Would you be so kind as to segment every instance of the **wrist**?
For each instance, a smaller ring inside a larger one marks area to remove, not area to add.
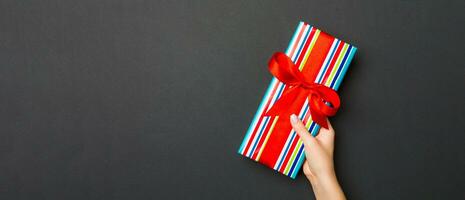
[[[337,184],[337,179],[334,171],[329,171],[327,172],[315,174],[312,174],[306,177],[309,179],[309,180],[313,188],[314,187],[328,187],[332,185]]]
[[[319,174],[307,178],[309,179],[316,197],[316,199],[320,200],[321,199],[345,199],[343,192],[338,182],[334,171],[331,172],[330,172]]]

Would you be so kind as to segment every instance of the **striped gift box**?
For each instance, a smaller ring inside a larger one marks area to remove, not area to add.
[[[279,120],[279,116],[265,116],[266,111],[271,108],[288,87],[275,78],[273,78],[253,119],[238,152],[240,154],[265,165],[281,173],[294,179],[301,167],[305,158],[303,143],[292,128],[283,133],[273,131],[275,127],[280,125],[280,120],[286,120],[288,124],[288,119],[283,119]],[[303,74],[310,68],[319,67],[319,72],[315,79],[315,83],[323,84],[335,90],[338,89],[353,57],[357,48],[334,37],[304,22],[300,22],[285,53],[289,56]],[[308,101],[305,101],[298,115],[305,124],[311,134],[314,136],[318,133],[319,127],[311,118],[308,106]]]

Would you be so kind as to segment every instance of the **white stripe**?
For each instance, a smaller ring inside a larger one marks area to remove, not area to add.
[[[257,137],[261,134],[259,134],[261,129],[265,124],[264,124],[266,120],[266,117],[264,117],[263,120],[262,120],[260,125],[254,137],[246,155],[249,157],[253,157],[250,155],[250,156],[248,155],[253,153],[252,150],[255,143],[259,138]]]
[[[337,45],[337,38],[333,43],[331,47],[329,52],[328,52],[324,63],[322,67],[320,67],[320,72],[319,70],[318,77],[314,80],[318,80],[319,77],[325,74],[324,71],[325,71],[324,67],[327,62],[331,62],[328,60],[330,60],[329,58],[331,55],[331,51],[333,48],[337,48],[336,43]],[[292,152],[293,153],[297,147],[299,150],[302,145],[303,147],[303,142],[301,146],[296,145],[293,150],[289,149],[288,154]],[[307,106],[309,106],[308,103],[307,99],[306,102],[302,108],[304,109]],[[305,123],[306,124],[312,119],[311,114],[309,118]],[[293,164],[294,162],[298,162],[298,161],[297,157],[292,163]],[[311,130],[308,131],[311,133]],[[309,109],[308,112],[310,112]],[[311,122],[314,123],[316,122]],[[311,123],[310,126],[311,128]],[[329,66],[328,67],[329,69]],[[315,129],[315,126],[314,127]]]
[[[277,162],[275,164],[274,168],[276,169],[281,161],[283,159],[292,151],[293,153],[294,149],[288,149],[288,152],[284,156],[285,150],[296,138],[295,136],[294,139],[291,141],[287,141],[287,142],[284,146],[281,152]],[[306,116],[300,116],[304,114],[303,112],[308,105],[308,101],[306,99],[305,102],[301,109],[300,113],[299,114],[299,118],[301,118],[301,119]],[[315,34],[313,35],[309,44],[310,45],[315,42],[318,38],[314,36],[316,36],[318,29],[316,29],[315,32]],[[292,129],[289,133],[289,137],[287,138],[291,138],[293,137],[291,136],[296,134]],[[306,57],[306,54],[310,53],[309,49],[308,48],[306,52],[304,52],[302,50],[301,54],[303,53],[303,55],[302,56]],[[310,39],[310,33],[307,39],[307,40]],[[312,27],[311,27],[310,31],[314,28]],[[304,64],[302,61],[301,65]],[[299,54],[298,56],[300,56]],[[305,42],[306,44],[306,41]]]
[[[336,45],[338,41],[338,39],[335,39],[332,44],[330,49],[329,50],[327,54],[324,62],[320,68],[320,71],[315,80],[316,81],[320,79],[324,74],[324,68],[328,63],[329,62],[330,62],[331,53],[336,50],[334,49],[338,47]],[[329,66],[328,67],[329,69]]]
[[[316,38],[317,32],[321,32],[320,31],[319,29],[316,29],[314,34],[309,44],[310,47],[313,44],[311,43],[315,43],[318,38],[317,36]],[[286,155],[282,155],[282,158],[277,159],[279,160],[284,159],[289,153],[293,153],[295,149],[295,147],[297,147],[297,144],[294,148],[294,149],[289,149]],[[303,106],[302,105],[301,113],[308,105],[308,100],[307,98]],[[306,52],[302,52],[304,57],[311,52],[308,48]],[[292,129],[289,134],[296,134]],[[300,115],[304,114],[302,113],[300,114],[299,114],[299,118],[303,119],[302,118],[305,116],[300,116]],[[288,145],[292,144],[290,143],[291,144],[286,144],[283,149],[286,149]],[[306,63],[302,62],[301,65],[305,64]],[[309,109],[308,112],[310,112]],[[308,60],[307,61],[308,63]],[[300,66],[299,67],[300,69]],[[321,72],[321,69],[320,70]],[[284,153],[284,150],[283,151]]]
[[[331,83],[334,79],[337,71],[341,64],[344,57],[347,52],[348,46],[348,44],[344,42],[340,42],[343,43],[342,46],[341,50],[337,58],[334,63],[334,65],[331,71],[326,73],[329,73],[328,78],[326,81],[326,83],[321,83],[329,87],[330,87]],[[334,73],[334,77],[333,75],[332,80],[330,76]],[[346,52],[344,52],[344,50],[346,47],[347,46]],[[337,66],[336,66],[339,61],[340,61],[339,65]]]
[[[294,62],[298,56],[298,52],[300,48],[303,44],[305,44],[306,41],[304,41],[306,37],[307,33],[309,36],[307,37],[310,37],[310,34],[309,34],[313,28],[308,25],[304,27],[306,28],[305,29],[301,37],[297,46],[296,50],[294,50],[294,55],[291,56],[293,57],[290,57]]]
[[[278,81],[279,83],[276,91],[271,100],[272,100],[266,109],[267,112],[275,103],[279,98],[276,97],[279,97],[284,91],[283,89],[280,93],[279,91],[283,86],[284,88],[284,84]],[[266,126],[267,124],[262,123],[262,124],[257,130],[257,134],[256,132],[255,136],[259,136],[258,131],[260,131],[262,126]],[[255,138],[251,144],[253,147],[253,145],[257,139],[258,140],[265,136],[267,134],[262,134],[260,138]],[[305,31],[303,32],[303,36],[304,35],[308,33],[308,29],[309,25],[305,26]],[[301,40],[299,45],[296,46],[296,49],[301,47],[303,41]],[[269,119],[268,123],[272,123],[271,119],[270,121]],[[297,51],[293,51],[296,53],[293,53],[297,55]],[[262,120],[263,123],[266,120]],[[249,148],[249,152],[250,150],[252,148]]]
[[[284,85],[283,83],[278,81],[279,82],[276,91],[271,100],[272,100],[271,102],[265,110],[268,111],[274,104],[277,100],[277,98],[276,97],[281,95],[284,90],[280,93],[279,91]],[[302,34],[303,37],[301,37],[297,44],[296,49],[299,49],[303,42],[304,42],[303,39],[308,32],[309,26],[310,25],[304,25],[304,30]],[[297,56],[298,51],[296,50],[294,50],[294,55]],[[273,80],[278,80],[275,78],[273,78]]]
[[[302,152],[298,157],[295,158],[294,162],[299,162],[300,158],[303,156],[305,156],[305,153],[304,148]],[[298,167],[296,163],[296,167],[295,165],[294,170],[292,174],[287,174],[289,175],[287,176],[293,176],[291,175],[297,172],[295,171],[300,170],[299,165]],[[301,147],[302,149],[303,144],[302,142],[302,144],[299,148],[299,151]],[[292,164],[294,164],[293,162]],[[289,172],[290,173],[290,169]],[[298,152],[297,153],[298,155]]]
[[[341,69],[341,73],[343,72],[345,68],[347,68],[350,63],[347,63],[347,60],[354,49],[353,46],[350,51],[351,52],[346,52],[347,56],[347,59],[346,60],[345,63],[342,63],[341,61],[341,65],[344,64],[342,67],[344,68]],[[344,78],[339,74],[335,82],[334,86],[336,86],[336,83],[340,81],[338,80],[341,78]]]
[[[252,127],[249,131],[253,132],[254,131],[256,126],[257,126],[258,120],[259,119],[261,115],[257,115],[257,116],[252,122]],[[249,154],[245,152],[244,152],[246,148],[248,141],[251,139],[252,133],[246,135],[249,137],[244,141],[247,141],[241,153],[242,154],[247,156]],[[301,28],[307,28],[307,26],[302,24],[304,23],[302,21],[301,23],[302,25],[299,24],[299,28],[295,31],[298,33],[303,29]],[[268,110],[268,107],[264,106],[262,106],[258,113],[262,113],[266,110]],[[278,83],[279,81],[275,78],[273,78],[271,83],[270,85],[280,84]],[[290,44],[291,48],[294,46],[296,41],[294,41],[294,44]],[[264,97],[264,99],[268,99],[270,96],[270,94],[267,95],[269,96]],[[255,134],[255,138],[256,136],[258,134]],[[250,146],[248,151],[250,151]],[[259,131],[260,129],[256,130]],[[253,143],[250,144],[253,145]],[[264,121],[263,119],[262,122]],[[275,93],[277,93],[276,91]]]
[[[252,134],[255,129],[256,125],[257,127],[258,119],[260,118],[261,114],[259,116],[258,114],[255,116],[257,117],[253,119],[252,124],[254,124],[250,127],[248,131],[251,131],[251,134],[247,133],[247,136],[245,137],[249,137],[245,140],[246,142],[246,143],[242,150],[241,154],[247,156],[246,152],[244,152],[247,147],[247,145],[253,134]],[[264,105],[258,108],[261,110],[257,111],[257,113],[260,113],[264,112],[266,106]],[[270,85],[269,87],[272,87],[270,86],[276,84],[274,83],[273,82],[278,82],[274,79],[272,79],[272,82]],[[270,95],[269,93],[268,96],[262,98],[267,99]],[[253,143],[250,144],[253,145]],[[250,151],[250,148],[249,149]]]
[[[293,141],[290,141],[292,137],[292,134],[289,134],[285,144],[282,149],[278,158],[277,162],[276,162],[274,167],[272,167],[276,170],[278,170],[278,166],[281,161],[287,145]]]
[[[294,57],[298,57],[298,49],[305,43],[304,38],[305,40],[305,35],[306,35],[312,30],[308,28],[311,26],[307,25],[306,24],[305,29],[300,40],[299,41],[298,46],[297,44],[296,49],[294,52]],[[279,97],[284,91],[283,89],[280,93],[279,91],[284,85],[283,83],[279,82],[279,87],[278,85],[277,91],[273,97],[272,100],[271,104],[268,106],[267,110],[271,108],[277,100],[277,96]],[[296,58],[291,59],[294,61]]]
[[[294,51],[294,55],[292,55],[292,59],[295,63],[295,61],[302,53],[306,53],[302,51],[298,54],[299,53],[299,49],[306,43],[305,37],[306,39],[307,33],[308,35],[307,41],[310,37],[310,33],[313,28],[314,27],[310,27],[310,25],[305,26],[305,30],[302,35],[299,41],[299,44]],[[283,158],[283,155],[287,146],[293,141],[290,141],[292,137],[292,130],[288,135],[288,137],[284,146],[281,151],[279,158],[278,156],[278,160],[275,164],[274,168],[276,171],[279,164]],[[303,112],[303,109],[306,107],[302,107],[301,112]]]
[[[296,136],[295,135],[293,140],[290,140],[293,136],[294,135],[296,134],[294,130],[291,130],[289,134],[288,139],[283,147],[279,157],[278,158],[277,162],[275,164],[274,169],[277,170],[277,168],[280,162],[288,155],[291,150],[292,149],[288,149],[288,151],[286,155],[284,155],[286,149],[296,138]],[[308,101],[306,100],[304,104],[304,106],[302,106],[301,110],[298,115],[301,120],[304,116],[304,111],[307,105],[308,105]]]

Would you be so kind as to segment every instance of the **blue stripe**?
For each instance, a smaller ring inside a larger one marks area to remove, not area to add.
[[[267,90],[263,98],[255,115],[251,124],[250,124],[245,137],[244,137],[243,141],[240,146],[238,152],[241,155],[248,141],[248,139],[253,131],[254,127],[253,128],[253,124],[256,124],[259,118],[260,111],[263,109],[266,99],[266,97],[270,94],[274,84],[277,80],[274,77],[269,85]],[[293,40],[295,40],[296,37],[300,31],[301,27],[303,26],[304,22],[300,22],[298,27],[297,27],[293,36]],[[290,51],[288,50],[293,46],[293,42],[290,42],[286,51]]]
[[[264,130],[264,128],[267,126],[263,125],[261,129],[258,136],[257,135],[257,139],[254,144],[252,149],[249,154],[248,157],[252,157],[253,152],[254,152],[257,145]],[[265,117],[266,119],[264,123],[265,124],[267,124],[268,120],[269,122],[270,117]]]
[[[343,79],[344,78],[348,68],[348,66],[351,62],[354,56],[356,51],[357,51],[357,48],[355,47],[353,47],[351,53],[350,51],[350,55],[345,64],[341,73],[340,78],[338,78],[336,83],[334,87],[335,90],[339,90],[338,89]]]
[[[261,102],[252,122],[249,126],[246,136],[245,136],[241,145],[238,152],[240,154],[244,154],[247,152],[243,152],[245,147],[254,128],[253,125],[256,124],[259,117],[260,111],[263,109],[265,102],[266,97],[271,93],[272,87],[276,81],[277,80],[273,79],[270,84],[263,98],[262,102]]]
[[[282,94],[284,88],[284,84],[282,84],[278,92],[278,94],[275,98],[273,102],[276,102],[277,100]]]
[[[328,68],[334,56],[335,52],[339,45],[340,45],[341,41],[337,39],[334,39],[338,41],[336,43],[334,47],[334,48],[331,49],[330,57],[328,61],[324,67],[323,71],[318,79],[317,83],[320,83],[321,85],[322,79],[327,71]],[[319,126],[318,125],[317,127],[315,122],[312,122],[311,126],[309,127],[309,131],[313,136],[317,136],[316,135],[318,131],[314,131],[317,130],[319,130]]]
[[[308,32],[307,30],[307,33],[304,34],[306,34],[306,38],[302,43],[300,47],[300,49],[297,53],[295,58],[293,60],[294,64],[295,63],[297,59],[300,55],[301,51],[300,51],[305,44],[306,40],[307,39],[309,34],[311,31],[311,26]],[[282,94],[283,90],[285,86],[286,85],[282,84],[279,90],[278,94],[274,100],[275,103],[276,101]]]
[[[342,62],[338,67],[337,73],[336,73],[335,77],[334,77],[332,82],[330,86],[332,89],[334,85],[334,84],[338,78],[341,71],[343,67],[340,66],[344,66],[346,60],[349,54],[351,49],[352,49],[352,47],[350,44],[349,47],[345,54]]]
[[[319,78],[317,82],[317,83],[321,83],[323,76],[324,78],[324,74],[325,74],[327,69],[333,58],[334,54],[340,43],[340,40],[335,39],[337,40],[337,42],[335,46],[331,51],[330,59],[329,59],[324,68],[323,72]]]
[[[298,171],[299,171],[302,166],[303,162],[305,159],[305,154],[302,154],[298,157],[299,158],[294,160],[293,166],[295,166],[294,172],[292,173],[290,173],[290,177],[294,179],[295,179],[296,176]],[[316,136],[317,133],[319,129],[319,126],[314,122],[312,122],[311,127],[310,125],[309,132],[313,135],[311,136]],[[304,145],[300,145],[302,146],[299,148],[303,149],[304,147]]]
[[[275,98],[273,102],[276,102],[278,98],[282,95],[283,91],[283,90],[285,86],[286,85],[282,84],[278,92],[278,94]],[[296,58],[294,58],[293,62],[296,62],[297,59],[300,55],[300,51],[296,54]],[[300,48],[303,46],[304,46],[306,40],[304,40]],[[309,31],[306,33],[308,37],[308,33],[309,33],[311,32]]]
[[[249,154],[249,157],[251,157],[251,156],[255,150],[255,148],[260,140],[261,135],[262,136],[264,128],[265,127],[267,126],[269,121],[267,117],[267,120],[265,121],[261,131],[260,132],[260,133],[257,139],[253,145],[253,149],[252,150]],[[274,102],[276,102],[276,101],[282,94],[285,87],[284,88],[284,84],[282,84],[278,92],[278,95],[275,97]],[[273,79],[275,79],[274,77]]]
[[[298,159],[295,159],[293,164],[288,174],[292,174],[292,172],[293,172],[296,165],[298,161]],[[297,155],[298,155],[298,157],[299,159],[303,151],[304,147],[302,144],[301,146]]]
[[[316,123],[312,121],[312,123],[309,129],[309,132],[312,133],[313,136],[317,135],[315,133],[314,135],[314,130],[316,126]]]
[[[295,41],[298,34],[299,31],[300,33],[300,30],[304,23],[302,22],[300,22],[291,40],[291,41],[288,46],[286,50],[286,54],[288,54]]]
[[[310,26],[307,33],[306,32],[305,38],[302,43],[303,44],[299,47],[299,51],[298,49],[295,59],[294,57],[294,62],[298,60],[297,59],[300,55],[302,50],[305,45],[305,44],[308,39],[312,29],[314,28]]]
[[[296,135],[296,132],[294,131],[290,134],[292,134],[291,140],[290,141],[286,147],[286,149],[283,155],[283,156],[280,161],[277,169],[278,170],[280,169],[285,159],[285,155],[287,154],[292,142],[293,142],[294,139]],[[308,105],[304,110],[303,114],[299,117],[302,118],[306,115],[306,114],[308,110]]]
[[[330,87],[331,87],[336,90],[337,90],[347,70],[348,66],[350,63],[355,53],[356,49],[356,48],[350,45],[344,57],[342,62],[339,67],[333,80]],[[298,171],[299,171],[302,166],[305,156],[302,152],[304,148],[304,145],[302,145],[299,150],[299,155],[298,159],[294,160],[292,167],[289,173],[291,178],[295,179],[296,176]],[[313,121],[309,129],[309,130],[313,136],[317,136],[316,135],[321,127],[314,122]],[[324,70],[325,70],[322,74],[326,73],[326,67],[327,67],[331,60],[333,55],[331,55],[331,59],[328,61],[327,65]],[[320,82],[321,81],[321,77],[320,77],[318,82]],[[336,46],[337,47],[338,43]]]
[[[317,135],[320,128],[320,126],[319,125],[315,123],[315,126],[313,130],[312,131],[312,135],[315,136]]]
[[[347,52],[348,52],[348,59],[346,54],[344,59],[343,60],[343,65],[341,73],[338,69],[338,73],[340,73],[340,78],[335,78],[336,82],[334,89],[337,90],[339,86],[342,81],[341,81],[344,76],[353,57],[357,48],[355,47],[350,46]],[[294,179],[295,179],[296,176],[298,171],[299,171],[302,166],[303,162],[305,159],[305,154],[301,154],[303,155],[293,163],[296,165],[295,170],[291,173],[290,177]],[[316,123],[312,122],[312,124],[309,130],[312,134],[314,136],[317,134],[320,128]],[[304,145],[301,145],[301,151],[303,147],[304,149]],[[350,51],[351,49],[352,47],[352,51]],[[314,128],[313,130],[311,129]]]
[[[337,80],[335,85],[334,89],[337,90],[341,83],[343,78],[344,77],[350,63],[354,56],[357,49],[356,47],[353,47],[351,51],[348,50],[349,54],[349,55],[342,68],[342,70],[340,73],[340,77],[335,80]],[[296,176],[298,171],[299,171],[303,164],[303,162],[305,159],[305,154],[302,154],[297,161],[296,163],[295,161],[295,168],[293,172],[290,176],[291,178],[295,179]],[[312,122],[312,124],[309,130],[312,134],[314,136],[317,134],[320,128],[316,123]],[[304,148],[304,145],[302,145],[301,149]],[[311,129],[314,128],[313,130]]]
[[[294,171],[290,176],[291,178],[295,179],[296,176],[298,172],[302,166],[303,162],[305,159],[305,153],[303,153],[299,158]]]
[[[335,78],[336,82],[334,87],[333,89],[337,90],[341,83],[343,78],[344,77],[350,63],[354,56],[357,49],[356,47],[350,46],[348,50],[348,54],[349,56],[347,58],[347,53],[344,59],[343,64],[342,71],[338,72],[340,77]],[[301,154],[303,155],[296,160],[298,161],[294,163],[296,167],[295,168],[293,172],[290,176],[291,178],[295,179],[296,176],[298,171],[299,171],[302,166],[303,162],[305,159],[305,154]],[[316,135],[320,128],[316,123],[312,122],[312,124],[309,130],[312,134],[314,136]],[[301,149],[305,146],[303,145],[302,145]],[[314,128],[313,130],[311,129]]]
[[[299,159],[294,160],[290,173],[290,178],[295,178],[296,174],[297,173],[293,173],[295,167],[297,169],[296,172],[300,170],[303,161],[305,156],[300,156]],[[334,55],[334,49],[338,49],[337,48],[340,42],[338,39],[338,41],[331,53],[330,59],[328,61],[325,67],[321,77],[319,78],[318,83],[320,83],[323,76],[323,74],[325,74],[328,67]],[[312,122],[311,127],[310,125],[309,132],[313,135],[311,136],[316,136],[320,127],[314,122]],[[337,72],[333,81],[331,85],[331,87],[333,86],[338,77],[341,72],[342,67],[340,67]],[[347,55],[350,53],[346,53],[341,64],[339,65],[346,66],[343,64],[345,64],[347,57]],[[299,152],[299,156],[300,155],[305,145],[301,145]],[[350,50],[352,46],[349,46],[349,48],[347,52],[350,52]]]
[[[294,64],[296,62],[298,57],[299,57],[302,50],[303,46],[305,46],[306,41],[307,41],[312,29],[311,25],[308,30],[305,34],[305,38],[302,43],[296,55],[293,60]],[[289,149],[293,139],[294,139],[296,133],[294,131],[292,134],[291,140],[289,143],[286,147],[285,153],[282,155],[284,155],[280,161],[280,162],[277,169],[279,170],[279,169],[283,163],[286,155]],[[308,106],[307,106],[304,111],[303,117],[306,113],[307,112]],[[279,93],[278,98],[281,94],[282,89],[284,88],[284,83],[281,88],[280,95]]]
[[[280,162],[276,170],[279,170],[280,169],[282,164],[283,164],[284,158],[287,153],[289,149],[290,145],[288,145],[287,147],[286,145],[285,153],[284,151],[283,157]],[[289,143],[291,143],[294,139],[296,135],[294,131],[292,134],[292,135],[291,139]]]
[[[294,160],[293,166],[295,166],[294,171],[293,173],[290,173],[290,177],[294,179],[295,179],[296,176],[298,171],[299,171],[302,166],[303,162],[305,159],[305,154],[302,154],[298,157],[299,158]],[[320,127],[314,122],[312,122],[311,127],[310,125],[309,132],[313,135],[311,136],[316,136]],[[304,145],[301,145],[301,151],[304,147]]]

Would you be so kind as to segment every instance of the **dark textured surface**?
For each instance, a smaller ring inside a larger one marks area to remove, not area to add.
[[[349,199],[465,199],[465,40],[465,1],[416,1],[412,0],[356,1],[313,0],[309,1],[143,1],[137,0],[25,1],[1,1],[0,6],[0,199],[313,199],[309,184],[300,173],[295,181],[239,156],[236,151],[271,78],[265,65],[271,54],[286,47],[299,20],[304,20],[360,48],[340,90],[343,105],[337,117],[331,118],[337,134],[336,149],[337,174]]]

